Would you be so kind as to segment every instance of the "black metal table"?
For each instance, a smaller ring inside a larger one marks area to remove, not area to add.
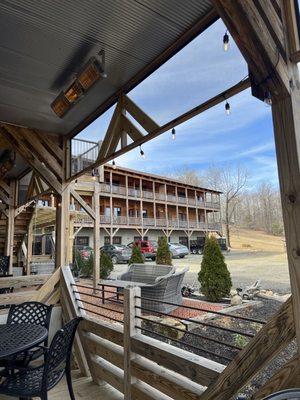
[[[48,335],[48,330],[44,327],[38,325],[24,324],[14,324],[10,325],[0,325],[0,359],[9,357],[23,351],[28,350],[44,342]]]

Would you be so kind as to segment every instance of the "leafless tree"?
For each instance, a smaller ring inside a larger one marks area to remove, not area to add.
[[[208,187],[216,190],[220,190],[223,194],[222,196],[223,200],[223,216],[225,228],[225,233],[228,247],[231,247],[230,236],[230,226],[233,221],[233,217],[237,206],[241,200],[242,194],[248,179],[248,173],[246,169],[239,165],[235,166],[229,164],[225,166],[221,166],[213,165],[208,168],[205,174],[205,177]]]
[[[203,183],[203,178],[199,172],[187,166],[183,168],[178,170],[172,174],[172,177],[185,183],[187,183],[196,186],[202,186],[204,182]]]

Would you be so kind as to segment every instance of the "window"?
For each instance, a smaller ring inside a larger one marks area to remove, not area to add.
[[[185,237],[179,237],[179,243],[183,245],[188,246],[188,239],[185,235]]]
[[[104,239],[104,244],[106,245],[110,244],[110,237],[109,236],[105,236]]]
[[[147,218],[148,216],[148,210],[143,210],[143,218]]]
[[[33,242],[33,246],[32,251],[33,255],[41,255],[42,253],[42,235],[35,235],[34,238]]]
[[[89,246],[89,237],[87,236],[76,236],[75,239],[75,246],[79,248],[82,248],[86,246]]]
[[[119,207],[114,207],[114,216],[121,216],[121,208]]]
[[[45,244],[45,254],[47,255],[51,255],[52,253],[52,239],[51,235],[46,235],[44,236]]]
[[[114,236],[113,239],[113,244],[120,245],[122,244],[122,237],[120,236]]]
[[[135,242],[139,242],[138,241],[142,240],[141,236],[135,236],[133,241]],[[143,240],[146,241],[148,241],[148,236],[144,236]]]

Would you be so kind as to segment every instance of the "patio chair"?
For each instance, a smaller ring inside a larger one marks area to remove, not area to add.
[[[141,298],[142,307],[150,309],[159,312],[168,313],[172,311],[182,304],[183,301],[181,289],[185,273],[190,269],[186,268],[176,272],[167,276],[164,276],[157,278],[155,283],[149,286],[141,288]],[[164,304],[163,302],[175,303],[177,305],[168,304]],[[151,302],[151,299],[156,300]]]
[[[51,315],[53,306],[44,304],[39,302],[31,301],[11,306],[9,311],[7,320],[7,324],[11,325],[14,324],[25,324],[40,325],[44,327],[49,330]],[[7,359],[0,359],[0,367],[4,367],[7,369],[16,369],[28,365],[31,361],[35,360],[40,357],[44,354],[44,347],[37,347],[33,349],[26,352],[22,352],[15,356]],[[48,339],[45,339],[44,346],[48,346]]]
[[[45,361],[43,365],[36,367],[28,367],[10,375],[0,384],[0,393],[9,396],[24,398],[38,397],[44,400],[48,398],[47,394],[63,377],[66,374],[68,388],[71,400],[75,400],[72,384],[71,371],[71,361],[72,347],[76,330],[81,318],[76,318],[69,322],[61,329],[56,333],[49,348],[45,354]]]
[[[263,400],[299,400],[300,398],[300,390],[299,388],[297,389],[289,389],[277,392],[270,395],[264,398]]]
[[[0,255],[0,276],[9,276],[9,263],[10,257],[5,255]]]
[[[140,282],[144,283],[151,284],[155,283],[156,279],[160,277],[171,275],[175,272],[175,268],[173,266],[165,265],[157,265],[149,264],[151,265],[143,264],[131,264],[126,272],[122,274],[119,278],[120,280],[136,282]]]

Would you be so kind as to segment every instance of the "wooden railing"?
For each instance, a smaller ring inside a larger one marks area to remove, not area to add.
[[[0,278],[0,289],[7,288],[13,288],[14,291],[10,293],[0,294],[0,305],[5,306],[5,305],[18,304],[27,301],[35,301],[46,302],[49,304],[55,304],[59,301],[60,295],[60,289],[59,285],[60,279],[60,270],[58,269],[51,275],[37,275],[13,277],[6,277]]]
[[[83,373],[90,373],[94,382],[105,381],[124,394],[124,399],[173,400],[227,400],[236,396],[247,383],[268,364],[271,359],[280,353],[295,337],[292,302],[290,298],[249,343],[226,367],[219,363],[194,354],[143,334],[141,327],[140,311],[140,288],[128,288],[124,289],[123,314],[123,320],[119,322],[112,322],[107,319],[96,319],[87,314],[77,290],[72,289],[76,286],[69,268],[62,268],[62,307],[68,318],[79,316],[84,318],[80,326],[79,333],[76,344],[76,356],[80,367]],[[259,400],[268,394],[285,387],[292,387],[290,381],[294,377],[295,382],[298,375],[299,367],[296,358],[289,361],[266,383],[257,392],[252,398]]]
[[[252,378],[266,367],[271,360],[278,355],[295,337],[295,330],[292,300],[291,296],[250,341],[244,349],[240,350],[231,362],[226,366],[145,335],[145,329],[142,323],[140,288],[124,288],[122,318],[119,322],[114,322],[107,316],[103,319],[93,318],[83,305],[87,302],[80,297],[80,284],[76,284],[69,267],[63,267],[51,275],[0,278],[0,288],[14,287],[16,291],[24,287],[32,287],[32,290],[0,295],[0,305],[13,304],[29,300],[33,300],[55,304],[60,301],[62,308],[64,321],[78,316],[83,318],[75,340],[74,349],[78,365],[83,375],[91,375],[95,383],[105,381],[124,394],[124,399],[171,400],[227,400],[235,397]],[[253,395],[251,399],[260,400],[267,395],[281,389],[297,385],[299,373],[298,358],[292,357]],[[207,321],[198,322],[210,325]],[[107,309],[109,304],[101,307]],[[91,293],[95,293],[91,286]]]

